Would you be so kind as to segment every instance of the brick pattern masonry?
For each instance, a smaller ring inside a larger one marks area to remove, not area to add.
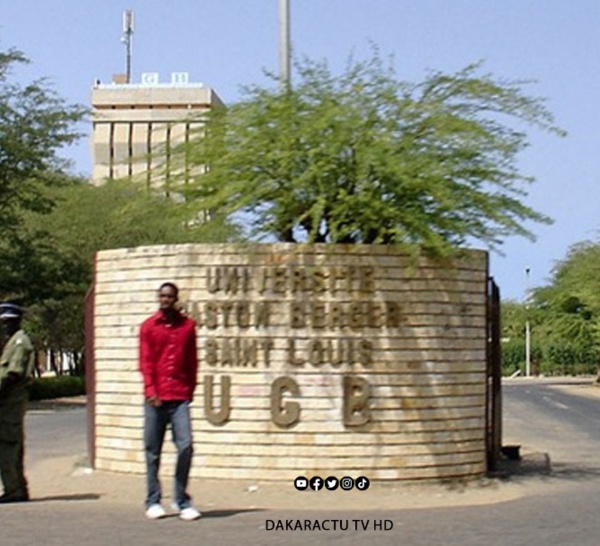
[[[137,366],[138,331],[141,321],[157,309],[156,288],[166,279],[179,284],[184,310],[198,322],[200,372],[193,412],[195,451],[192,477],[289,481],[298,475],[365,475],[376,481],[417,480],[480,476],[485,470],[486,312],[488,261],[485,251],[469,251],[451,266],[416,258],[392,246],[266,245],[188,245],[143,247],[99,252],[97,257],[95,303],[96,415],[96,464],[99,469],[138,473],[145,472],[142,441],[142,385]],[[163,467],[172,465],[173,449],[166,441]]]

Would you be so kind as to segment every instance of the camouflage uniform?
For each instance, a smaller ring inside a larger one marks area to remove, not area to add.
[[[24,475],[24,419],[28,395],[27,386],[34,370],[35,356],[32,344],[29,338],[23,330],[19,330],[7,341],[0,358],[0,476],[4,489],[4,495],[19,497],[28,497],[27,481]],[[19,378],[15,381],[8,380],[9,374]],[[11,383],[8,389],[6,383]]]

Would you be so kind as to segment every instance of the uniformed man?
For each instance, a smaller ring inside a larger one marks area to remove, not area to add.
[[[0,497],[0,503],[24,502],[29,500],[28,486],[24,473],[24,420],[28,396],[27,387],[34,370],[35,357],[33,347],[29,338],[21,328],[22,309],[13,303],[0,303],[0,325],[7,340],[0,357],[0,478],[5,492]]]

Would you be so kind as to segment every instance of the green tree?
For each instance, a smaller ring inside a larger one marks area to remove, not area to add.
[[[85,114],[82,108],[68,104],[54,93],[47,82],[42,80],[23,85],[12,82],[12,71],[29,60],[17,49],[0,53],[0,230],[0,299],[10,298],[26,304],[28,310],[26,320],[39,350],[50,351],[50,356],[66,354],[72,358],[74,374],[82,372],[83,328],[83,304],[85,295],[92,281],[94,253],[101,249],[163,243],[226,241],[237,237],[237,231],[221,216],[213,213],[211,222],[197,222],[197,212],[191,211],[183,204],[155,196],[126,181],[109,183],[96,188],[68,173],[68,163],[60,158],[59,151],[79,138],[74,125]]]
[[[127,181],[112,181],[96,188],[81,180],[68,185],[45,190],[45,197],[56,205],[51,211],[43,215],[33,212],[23,213],[21,244],[8,246],[0,256],[0,276],[7,280],[11,296],[28,304],[28,326],[39,349],[49,352],[51,360],[65,355],[71,360],[73,373],[81,373],[83,369],[82,355],[84,346],[83,316],[85,295],[92,282],[94,255],[98,250],[154,244],[171,244],[195,242],[224,242],[238,239],[237,230],[216,214],[210,222],[189,222],[189,212],[185,206],[165,198],[151,195],[146,190]]]
[[[26,217],[31,214],[44,215],[50,213],[54,205],[51,189],[72,183],[72,177],[68,172],[68,162],[59,156],[62,148],[72,143],[80,136],[75,128],[76,123],[82,120],[85,113],[84,107],[69,104],[57,95],[46,80],[39,80],[24,84],[15,83],[14,72],[29,61],[22,52],[15,49],[5,51],[0,51],[0,228],[2,235],[0,239],[0,298],[12,297],[30,305],[43,300],[55,291],[49,280],[62,279],[70,265],[65,263],[60,276],[52,270],[55,265],[54,253],[44,238],[37,240],[26,228]]]
[[[533,305],[544,317],[537,330],[539,337],[543,340],[546,366],[552,370],[562,373],[594,372],[600,359],[600,243],[585,241],[572,246],[563,260],[558,261],[553,270],[549,285],[538,288],[533,292]]]
[[[58,156],[61,148],[74,142],[79,136],[75,128],[75,123],[81,120],[84,114],[84,108],[68,104],[55,93],[46,81],[41,80],[21,85],[10,80],[12,70],[29,61],[19,50],[11,49],[6,52],[0,52],[0,227],[3,239],[18,236],[23,210],[47,212],[52,205],[43,188],[64,183],[67,163]]]
[[[53,248],[73,263],[85,262],[90,273],[95,252],[99,250],[155,244],[172,244],[192,242],[223,242],[238,238],[238,230],[221,215],[213,215],[211,222],[192,221],[195,215],[186,205],[161,196],[148,193],[142,185],[137,185],[126,179],[106,182],[100,186],[93,186],[82,180],[70,185],[52,189],[48,198],[57,204],[52,212],[44,216],[32,214],[27,216],[27,228],[31,237],[41,245]],[[88,275],[85,281],[87,286],[92,278]]]
[[[186,198],[202,208],[242,214],[251,219],[255,234],[290,242],[377,243],[414,243],[437,254],[449,253],[455,247],[475,238],[496,249],[505,237],[515,234],[532,237],[524,223],[551,221],[523,203],[525,188],[533,179],[518,172],[515,158],[528,143],[522,127],[528,125],[562,135],[541,99],[529,97],[523,91],[524,82],[501,81],[480,73],[477,63],[455,74],[433,73],[417,84],[400,81],[376,54],[369,62],[351,62],[343,75],[335,77],[324,63],[306,61],[299,63],[297,83],[293,88],[246,87],[244,99],[228,108],[213,111],[200,135],[180,151],[180,161],[187,164],[186,173],[207,165],[207,170],[187,186]]]
[[[583,313],[590,313],[600,317],[600,241],[584,241],[572,245],[563,259],[558,261],[553,269],[550,285],[537,292],[537,298],[547,304],[562,307],[567,311]]]
[[[512,300],[502,301],[501,310],[501,318],[502,338],[507,339],[513,339],[524,338],[524,334],[527,317],[527,310],[525,304]]]
[[[526,366],[526,343],[525,336],[526,322],[529,321],[532,334],[530,342],[530,357],[531,369],[534,374],[538,374],[543,360],[543,350],[539,333],[540,326],[544,320],[544,312],[534,306],[512,300],[506,300],[501,306],[502,348],[503,371],[507,376],[519,369],[524,373]]]

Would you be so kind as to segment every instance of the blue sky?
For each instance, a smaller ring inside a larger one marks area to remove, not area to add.
[[[546,284],[555,262],[563,258],[571,245],[585,239],[597,239],[600,160],[600,1],[588,0],[291,0],[293,54],[328,60],[334,72],[342,70],[349,55],[367,57],[374,42],[383,55],[393,55],[399,78],[419,82],[430,69],[453,72],[482,59],[485,71],[507,79],[536,79],[527,89],[529,94],[544,97],[558,124],[568,132],[566,139],[531,130],[529,148],[520,156],[520,171],[538,179],[529,189],[528,204],[555,219],[553,226],[531,225],[538,238],[535,243],[515,237],[506,241],[502,256],[491,254],[491,272],[500,286],[504,298],[522,299],[526,285],[525,268],[530,268],[530,287]],[[133,79],[138,82],[142,72],[158,72],[162,81],[168,81],[171,72],[189,71],[191,81],[202,82],[214,89],[227,103],[238,99],[242,84],[264,83],[263,69],[279,70],[279,0],[0,0],[0,48],[16,47],[26,53],[33,63],[16,75],[21,79],[46,76],[65,99],[88,106],[92,82],[97,78],[108,83],[113,73],[125,71],[125,49],[120,40],[122,13],[127,8],[135,11],[135,33],[133,37]],[[89,143],[85,140],[65,152],[79,173],[90,173]]]

